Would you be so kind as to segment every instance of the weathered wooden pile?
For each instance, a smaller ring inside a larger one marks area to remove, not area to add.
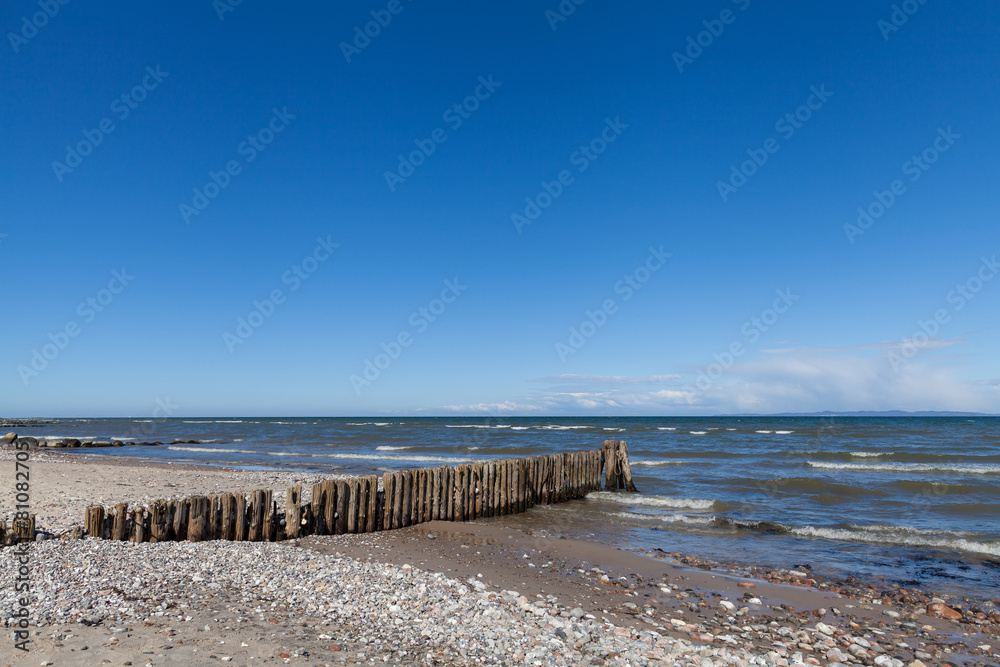
[[[634,490],[625,442],[608,440],[597,450],[384,473],[381,483],[376,475],[323,482],[313,485],[311,501],[303,505],[301,484],[287,489],[285,511],[281,514],[270,490],[191,497],[178,500],[161,500],[131,508],[125,502],[107,510],[98,504],[86,510],[85,534],[108,539],[138,542],[226,540],[243,541],[278,541],[312,535],[373,532],[400,528],[432,520],[462,521],[524,512],[535,504],[549,504],[578,499],[602,488],[602,477],[606,477],[606,488]]]
[[[14,518],[9,529],[5,520],[0,519],[0,546],[7,546],[26,541],[31,541],[35,539],[35,515],[31,514],[27,517],[22,517]]]

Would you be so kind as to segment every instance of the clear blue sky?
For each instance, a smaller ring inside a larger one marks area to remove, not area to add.
[[[1000,129],[1000,3],[912,1],[913,15],[893,15],[892,2],[801,3],[718,0],[710,3],[586,2],[562,17],[557,0],[531,2],[240,3],[59,3],[5,2],[2,11],[0,291],[6,323],[0,336],[0,413],[7,415],[148,415],[166,398],[179,415],[540,414],[683,414],[871,409],[1000,411],[998,234]],[[875,214],[858,225],[859,206]]]

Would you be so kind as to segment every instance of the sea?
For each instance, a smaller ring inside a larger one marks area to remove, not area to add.
[[[75,450],[86,457],[121,457],[225,467],[361,474],[600,448],[605,439],[626,440],[638,493],[594,492],[585,499],[549,507],[537,507],[523,515],[501,519],[506,524],[603,542],[627,550],[663,550],[712,559],[736,567],[806,568],[831,577],[853,576],[959,596],[1000,597],[1000,417],[832,417],[516,418],[286,418],[64,419],[20,432],[35,437],[160,442],[164,445]],[[195,439],[197,444],[170,444]]]

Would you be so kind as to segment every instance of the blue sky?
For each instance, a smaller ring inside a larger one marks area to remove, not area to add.
[[[691,415],[742,412],[887,409],[1000,411],[1000,353],[996,325],[1000,294],[996,155],[1000,154],[1000,4],[971,2],[770,4],[751,0],[675,3],[542,2],[476,3],[440,1],[270,5],[203,0],[160,5],[41,1],[3,4],[0,232],[1,296],[7,321],[0,338],[0,412],[9,415],[148,415],[167,398],[180,415],[545,414]]]

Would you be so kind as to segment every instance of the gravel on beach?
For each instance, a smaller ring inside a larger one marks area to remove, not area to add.
[[[795,665],[796,661],[776,660],[735,647],[703,645],[662,635],[654,630],[636,630],[600,621],[579,609],[560,608],[558,601],[526,597],[517,592],[492,590],[478,580],[459,581],[406,566],[395,566],[315,553],[281,544],[231,542],[135,544],[88,539],[76,541],[51,540],[29,545],[34,599],[31,608],[32,638],[45,637],[59,643],[68,642],[66,625],[100,626],[105,653],[136,628],[171,628],[170,634],[196,632],[215,642],[215,650],[191,659],[249,664],[251,658],[316,665],[351,659],[356,662],[406,664],[613,665]],[[0,613],[9,627],[15,604],[11,566],[0,572]],[[161,649],[166,639],[152,646],[151,664],[162,664],[155,654],[166,651],[179,658],[183,648]],[[284,632],[261,644],[258,637],[268,625]],[[214,619],[202,627],[206,612]],[[61,628],[52,637],[49,628]]]

